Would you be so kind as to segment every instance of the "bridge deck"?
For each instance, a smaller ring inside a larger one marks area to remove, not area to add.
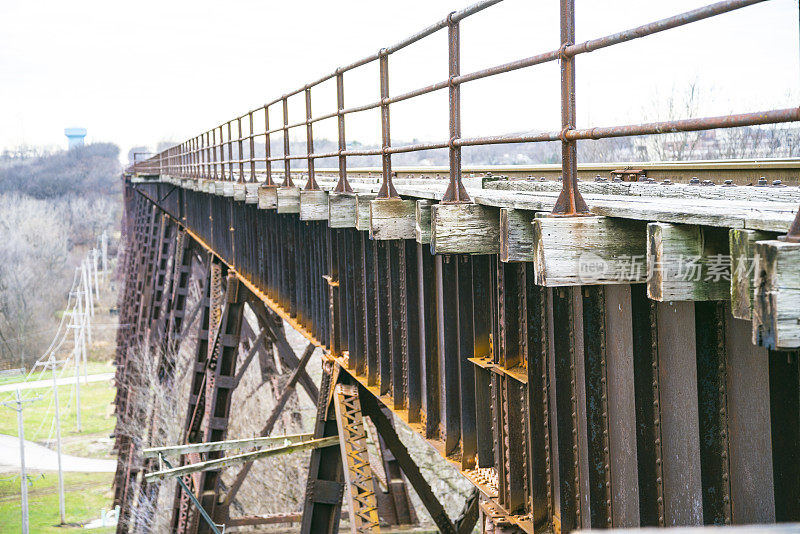
[[[800,267],[800,246],[774,240],[791,225],[797,209],[798,189],[743,187],[664,186],[636,183],[581,183],[591,208],[608,216],[566,219],[537,216],[552,208],[557,183],[476,179],[467,189],[477,205],[440,204],[443,181],[413,179],[395,181],[402,200],[373,200],[377,184],[353,179],[354,194],[280,189],[252,183],[133,176],[128,187],[160,209],[224,263],[250,291],[309,338],[367,395],[371,394],[457,466],[481,492],[481,512],[497,525],[513,525],[531,533],[539,524],[569,530],[578,527],[740,523],[797,519],[800,483],[794,458],[800,449],[797,432],[799,397],[797,286],[790,281]],[[603,256],[605,274],[581,273],[581,251]],[[685,254],[700,267],[697,279],[685,279],[673,258]],[[765,251],[757,267],[737,276],[736,260],[753,261],[758,246]],[[343,195],[353,201],[350,218],[333,213]],[[641,271],[633,275],[618,264],[622,256],[627,263],[638,257]],[[258,203],[273,193],[276,202],[265,210]],[[335,184],[320,176],[323,190]],[[645,276],[656,265],[658,276]],[[358,212],[367,209],[366,224]]]

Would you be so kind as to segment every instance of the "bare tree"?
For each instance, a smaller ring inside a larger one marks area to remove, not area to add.
[[[698,82],[694,81],[689,84],[684,91],[677,91],[674,87],[668,96],[664,100],[655,94],[651,109],[645,111],[645,115],[655,122],[693,118],[697,117],[702,98],[701,91]],[[675,132],[665,134],[644,137],[649,159],[659,161],[678,161],[692,159],[702,139],[702,132]]]

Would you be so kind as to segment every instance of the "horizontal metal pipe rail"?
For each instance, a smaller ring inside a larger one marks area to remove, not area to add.
[[[402,41],[349,64],[173,147],[142,161],[136,161],[127,171],[135,173],[257,182],[257,171],[265,173],[265,185],[273,185],[273,162],[283,162],[283,186],[293,186],[291,161],[307,160],[307,189],[316,189],[314,162],[319,158],[339,158],[339,190],[346,190],[347,156],[382,156],[382,187],[378,198],[397,197],[392,182],[392,154],[439,149],[449,149],[450,180],[443,202],[470,202],[462,183],[461,148],[466,146],[557,141],[562,143],[562,194],[553,211],[561,215],[574,215],[589,212],[577,189],[577,141],[582,140],[750,126],[800,121],[800,107],[713,117],[691,118],[661,122],[578,129],[576,125],[574,56],[579,55],[672,29],[749,6],[767,0],[726,0],[617,33],[574,44],[574,0],[560,0],[561,18],[561,46],[554,50],[465,74],[460,73],[459,22],[502,1],[486,0],[455,12]],[[461,109],[460,88],[461,84],[553,61],[561,61],[561,95],[562,129],[556,132],[473,137],[462,137],[460,122]],[[447,79],[397,95],[389,95],[389,56],[445,28],[448,28],[449,70]],[[390,105],[444,89],[449,91],[449,140],[391,146]],[[344,74],[377,61],[380,67],[381,98],[377,101],[348,108],[344,107]],[[346,149],[345,116],[375,109],[381,109],[382,144],[379,149]],[[334,118],[338,120],[338,151],[313,152],[313,124]],[[312,90],[329,80],[336,80],[337,111],[314,116],[312,112]],[[306,127],[307,149],[305,154],[291,155],[289,149],[289,131],[300,127]],[[288,121],[288,99],[302,94],[305,98],[305,120]],[[281,134],[283,138],[283,154],[272,156],[270,143],[272,134]],[[282,119],[280,125],[270,127],[270,107],[281,107]],[[256,157],[255,141],[262,137],[265,145],[265,157]],[[255,122],[263,112],[263,129],[256,129]]]

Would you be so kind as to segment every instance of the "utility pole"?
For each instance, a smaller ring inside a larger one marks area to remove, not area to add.
[[[88,277],[86,261],[82,262],[82,271],[83,287],[85,299],[85,307],[84,311],[85,321],[84,325],[86,329],[88,342],[90,345],[92,341],[90,325],[90,318],[93,313],[93,309],[91,284]]]
[[[87,313],[93,316],[94,314],[94,309],[92,292],[92,286],[89,272],[88,261],[87,259],[84,259],[81,266],[83,283],[84,287],[86,291],[86,303]]]
[[[58,362],[55,358],[55,354],[51,352],[48,360],[37,364],[45,367],[45,369],[50,369],[52,374],[55,412],[56,442],[57,447],[58,469],[59,495],[60,525],[65,525],[65,510],[64,487],[62,463],[61,440],[60,414],[56,370],[59,364],[66,363],[62,360]]]
[[[104,230],[101,236],[101,244],[102,262],[102,266],[104,277],[104,281],[107,280],[108,274],[108,261],[107,257],[108,239],[107,232]]]
[[[99,295],[100,291],[99,291],[98,268],[98,258],[99,254],[96,248],[92,248],[92,267],[94,276],[95,288],[95,296],[99,305]]]
[[[24,403],[39,401],[41,397],[22,400],[19,388],[16,391],[16,400],[4,402],[2,404],[16,411],[18,415],[18,431],[20,446],[21,485],[21,496],[22,534],[29,534],[28,515],[28,505],[27,482],[24,448],[24,424],[23,415]]]
[[[84,322],[81,327],[80,332],[81,349],[81,353],[83,364],[85,384],[88,384],[88,352],[86,338],[86,334],[89,318],[84,316]]]
[[[79,329],[78,320],[81,315],[80,306],[80,292],[77,300],[78,304],[73,310],[72,315],[72,323],[69,327],[73,329],[74,333],[73,338],[73,356],[75,367],[76,406],[76,413],[77,431],[81,433],[81,420],[80,397],[80,371],[81,351],[80,353],[82,333],[77,330]]]

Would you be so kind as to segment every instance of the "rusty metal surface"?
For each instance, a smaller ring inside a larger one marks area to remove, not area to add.
[[[687,342],[695,336],[695,311],[693,302],[658,302],[657,306],[657,340],[656,344],[658,368],[659,396],[656,401],[661,423],[663,482],[664,521],[665,526],[686,526],[703,524],[703,513],[697,382],[696,352],[694,344]]]
[[[732,514],[732,524],[749,524],[775,521],[775,506],[772,488],[774,483],[773,476],[770,422],[769,377],[769,363],[767,350],[753,345],[751,339],[751,326],[746,322],[729,316],[726,322],[727,376],[727,396]]]
[[[612,516],[611,526],[618,528],[639,526],[639,489],[637,465],[635,395],[633,325],[630,286],[625,285],[605,287],[605,326],[606,330],[605,345],[608,406],[608,447],[611,460],[609,467]]]
[[[336,229],[214,195],[182,189],[169,196],[170,183],[140,183],[129,196],[144,201],[131,209],[142,246],[132,258],[131,291],[136,293],[145,281],[154,289],[135,317],[154,317],[161,277],[155,246],[168,231],[158,221],[174,222],[223,269],[235,274],[250,291],[325,351],[359,387],[426,439],[473,482],[481,495],[481,507],[495,525],[527,532],[595,527],[723,524],[796,518],[794,455],[799,451],[796,426],[781,423],[796,420],[800,383],[795,353],[766,353],[753,349],[741,322],[732,322],[726,306],[716,303],[655,303],[647,298],[644,285],[564,288],[536,287],[532,263],[504,264],[497,256],[435,255],[415,241],[371,241],[355,229]],[[218,314],[205,311],[199,353],[208,360],[209,346],[202,343]],[[122,453],[120,482],[137,473]],[[330,488],[320,481],[321,497],[331,498]],[[201,379],[194,390],[207,391]],[[185,224],[171,214],[184,213]],[[208,300],[217,309],[221,300]]]

